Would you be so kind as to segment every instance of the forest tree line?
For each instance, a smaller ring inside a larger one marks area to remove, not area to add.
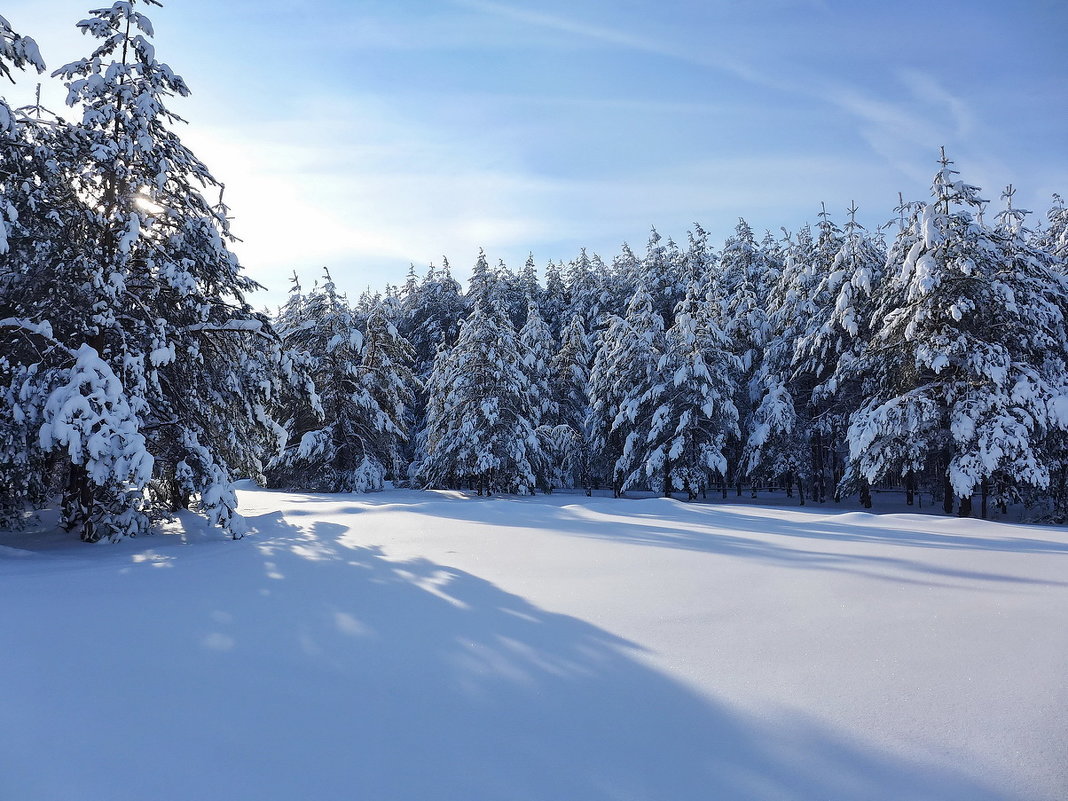
[[[1068,213],[1059,199],[1032,229],[1009,188],[991,205],[941,155],[927,201],[899,202],[891,222],[864,228],[853,206],[838,220],[824,209],[811,228],[758,236],[744,220],[721,245],[696,224],[681,245],[652,231],[644,251],[623,250],[607,261],[587,252],[538,272],[532,257],[519,271],[480,256],[465,291],[445,263],[351,303],[328,276],[304,288],[296,277],[288,302],[274,316],[254,311],[245,297],[257,288],[235,258],[221,186],[176,134],[167,99],[189,91],[182,79],[155,58],[151,24],[130,2],[119,2],[78,24],[97,41],[93,53],[52,73],[66,82],[73,122],[34,106],[15,110],[0,101],[0,526],[12,526],[60,500],[62,525],[91,541],[146,532],[158,516],[194,506],[234,537],[243,531],[232,481],[251,476],[270,486],[323,491],[365,491],[395,485],[471,488],[479,492],[533,492],[568,487],[703,495],[781,486],[803,502],[857,495],[868,505],[873,485],[927,493],[964,516],[1024,501],[1048,519],[1063,519],[1068,506],[1068,277]],[[36,45],[0,19],[0,71],[45,69]]]

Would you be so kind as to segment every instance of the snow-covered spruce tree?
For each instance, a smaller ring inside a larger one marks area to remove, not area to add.
[[[416,279],[413,268],[401,294],[402,316],[398,321],[398,329],[402,337],[412,346],[414,353],[413,372],[423,390],[429,380],[439,349],[454,346],[462,321],[470,311],[460,285],[452,276],[448,260],[444,259],[440,270],[431,264],[421,282]],[[405,456],[410,465],[420,461],[424,455],[417,447],[421,439],[418,435],[425,420],[428,399],[424,391],[417,391],[409,415],[409,430],[416,432],[417,436],[409,438]]]
[[[493,290],[497,295],[495,303],[505,310],[515,330],[520,330],[525,322],[528,305],[528,297],[536,297],[537,291],[530,293],[526,281],[523,276],[512,271],[501,259],[495,271],[493,286]],[[528,264],[532,263],[530,258]]]
[[[637,282],[646,287],[654,301],[654,309],[668,327],[672,326],[675,306],[685,297],[687,285],[682,275],[683,269],[683,258],[674,242],[669,239],[665,242],[654,226],[650,233],[645,256],[638,266]]]
[[[67,220],[67,257],[54,266],[53,277],[79,289],[83,296],[52,319],[54,334],[78,359],[55,392],[106,399],[111,412],[129,416],[119,429],[125,446],[141,435],[153,460],[151,508],[182,506],[192,495],[211,522],[238,537],[242,528],[231,483],[234,471],[257,472],[259,452],[277,433],[264,408],[274,387],[278,355],[276,338],[263,317],[252,312],[243,296],[257,285],[243,274],[227,243],[231,240],[225,206],[212,206],[201,193],[219,183],[170,128],[179,118],[165,107],[166,98],[190,92],[183,80],[155,58],[151,24],[132,0],[94,11],[79,27],[100,42],[89,57],[68,64],[53,73],[66,79],[69,105],[82,110],[74,142],[62,165],[81,205]],[[41,444],[55,454],[70,453],[64,520],[88,541],[142,531],[145,523],[129,524],[144,502],[138,472],[130,480],[102,479],[62,440],[61,414],[70,404],[47,403]]]
[[[386,479],[399,482],[405,479],[407,474],[407,463],[403,446],[408,441],[411,422],[411,411],[420,383],[413,373],[414,351],[410,344],[401,336],[397,324],[403,315],[399,298],[386,296],[369,314],[365,323],[363,348],[358,373],[358,385],[365,398],[361,398],[361,404],[375,415],[368,433],[370,450],[384,467]]]
[[[1068,314],[1068,276],[1065,272],[1064,258],[1068,251],[1068,236],[1063,228],[1058,232],[1058,223],[1066,223],[1051,212],[1049,219],[1052,224],[1045,237],[1038,237],[1025,226],[1025,219],[1032,212],[1013,206],[1015,190],[1011,183],[1000,195],[1007,205],[996,217],[996,231],[1003,238],[1011,260],[1003,265],[1006,270],[1018,269],[1016,260],[1023,259],[1053,273],[1060,282],[1060,287],[1050,287],[1053,297],[1060,300],[1061,314]],[[1050,474],[1048,485],[1032,485],[1022,488],[1005,481],[1003,475],[995,474],[993,481],[981,483],[982,517],[988,515],[988,499],[992,490],[995,501],[1003,513],[1008,501],[1021,497],[1031,507],[1035,518],[1060,522],[1068,521],[1068,427],[1063,424],[1049,427],[1042,449]],[[1062,398],[1054,401],[1053,417],[1063,417],[1068,407],[1068,377],[1065,373],[1065,362],[1068,355],[1068,342],[1060,352],[1034,353],[1036,359],[1045,359],[1046,373],[1054,376],[1061,375]]]
[[[18,118],[4,98],[0,97],[0,528],[18,525],[24,512],[42,502],[47,491],[34,429],[39,425],[41,372],[45,349],[52,347],[50,326],[35,318],[31,300],[26,297],[26,279],[37,257],[34,232],[44,220],[45,210],[37,206],[40,201],[49,199],[36,179],[49,154],[35,148],[27,120]],[[41,73],[46,68],[33,39],[17,34],[4,17],[0,17],[0,76],[13,80],[11,69],[32,68]]]
[[[546,268],[545,288],[542,292],[539,305],[539,310],[555,339],[562,339],[562,328],[567,324],[569,318],[565,318],[565,312],[569,305],[567,289],[564,284],[560,267],[554,263],[550,261]]]
[[[807,324],[799,334],[794,351],[795,379],[802,389],[812,424],[813,459],[820,480],[815,488],[820,492],[825,481],[824,471],[832,471],[830,486],[837,487],[844,469],[841,463],[845,448],[843,441],[848,417],[857,407],[855,382],[851,378],[850,365],[860,356],[870,339],[873,308],[873,290],[881,283],[886,255],[880,243],[873,240],[856,219],[857,208],[854,203],[849,210],[850,217],[825,275],[816,289],[807,317]],[[870,507],[870,496],[866,482],[861,482],[860,490],[862,502]]]
[[[611,316],[602,334],[591,371],[589,388],[590,408],[587,426],[595,459],[594,475],[609,483],[617,496],[634,486],[642,485],[645,476],[642,471],[645,438],[649,421],[639,416],[643,409],[641,400],[657,381],[657,365],[665,347],[663,321],[654,310],[652,296],[641,285],[631,299],[625,317]]]
[[[460,284],[453,277],[446,258],[441,269],[431,265],[422,281],[417,282],[411,277],[402,294],[403,317],[400,322],[399,331],[413,348],[415,353],[415,373],[422,381],[428,377],[440,344],[451,348],[456,340],[461,322],[468,312],[468,305],[463,296]]]
[[[551,332],[541,316],[533,298],[528,298],[526,320],[519,333],[518,341],[523,369],[530,385],[532,405],[529,411],[530,420],[536,428],[545,425],[553,425],[557,416],[557,407],[550,387],[550,367],[556,348]]]
[[[292,411],[285,425],[289,437],[284,451],[268,465],[264,473],[270,486],[325,492],[362,492],[381,489],[386,477],[398,478],[401,445],[406,438],[405,413],[416,383],[410,372],[411,348],[400,336],[391,318],[392,311],[380,305],[369,311],[365,332],[360,332],[356,316],[343,295],[339,294],[327,270],[323,286],[302,295],[298,283],[279,318],[277,329],[287,350],[313,381],[314,392],[306,393],[304,403],[283,397],[283,405]]]
[[[813,313],[812,301],[820,272],[810,229],[806,226],[787,245],[784,251],[784,269],[769,297],[766,341],[760,361],[749,380],[749,396],[754,404],[746,424],[747,434],[741,456],[741,471],[753,482],[783,479],[790,495],[796,482],[800,503],[804,505],[806,489],[810,486],[811,459],[808,444],[808,429],[803,402],[798,410],[792,363],[795,341],[799,331]]]
[[[668,496],[675,490],[685,490],[690,500],[705,491],[716,474],[725,483],[727,471],[726,448],[728,440],[738,437],[738,413],[733,400],[738,360],[729,352],[726,336],[716,324],[710,302],[700,296],[696,285],[692,286],[674,311],[674,323],[665,334],[665,347],[656,367],[656,379],[641,397],[636,418],[644,423],[633,449],[641,455],[634,468],[647,486],[660,489]]]
[[[692,285],[698,286],[698,295],[703,298],[707,296],[715,279],[715,273],[718,257],[709,244],[707,231],[699,224],[695,223],[693,229],[687,233],[688,241],[687,247],[681,258],[681,273],[680,280],[687,289]]]
[[[562,333],[560,347],[550,361],[550,390],[555,412],[549,437],[549,454],[552,464],[551,486],[570,487],[582,486],[591,491],[590,473],[592,461],[586,424],[588,413],[588,384],[593,353],[589,337],[584,327],[581,315],[575,314],[566,329]]]
[[[498,298],[484,254],[480,254],[468,290],[474,308],[463,324],[455,346],[450,350],[440,349],[427,386],[427,412],[421,440],[425,455],[412,472],[424,486],[443,487],[468,485],[481,493],[506,492],[530,493],[545,481],[546,461],[530,412],[536,405],[529,381],[524,371],[517,337],[505,310],[494,302]]]
[[[742,446],[755,426],[753,415],[759,395],[754,392],[753,381],[757,374],[767,341],[768,325],[765,287],[769,292],[776,270],[756,241],[751,228],[744,220],[740,219],[733,236],[726,241],[719,262],[718,281],[715,287],[716,299],[723,309],[724,331],[731,345],[731,350],[740,360],[740,373],[735,403],[743,422],[742,439],[730,452],[728,461],[731,474],[740,495],[743,479]]]
[[[143,436],[114,370],[80,339],[64,337],[71,309],[78,309],[85,297],[85,289],[70,278],[65,265],[76,251],[83,202],[73,190],[69,177],[74,168],[68,156],[82,144],[79,132],[61,120],[15,112],[0,100],[0,188],[4,202],[0,203],[0,392],[0,517],[15,524],[47,501],[54,473],[65,471],[83,478],[83,493],[66,493],[63,512],[69,528],[84,518],[83,538],[95,541],[103,530],[116,537],[146,530],[148,520],[142,513],[142,492],[151,475],[152,459],[145,451]],[[14,34],[4,19],[0,21],[0,71],[10,76],[6,65],[44,67],[33,41]]]
[[[977,222],[968,209],[981,208],[977,188],[960,181],[943,154],[932,188],[933,201],[918,207],[890,253],[906,253],[902,262],[890,264],[875,316],[877,323],[871,343],[857,364],[864,379],[865,400],[849,421],[850,477],[869,480],[898,479],[912,471],[941,479],[945,511],[950,512],[955,498],[960,498],[960,515],[970,514],[974,489],[994,478],[1008,487],[1030,486],[1047,487],[1050,479],[1049,435],[1068,428],[1068,379],[1065,372],[1065,286],[1040,253]]]
[[[1053,203],[1047,214],[1047,225],[1041,232],[1034,235],[1033,240],[1035,246],[1048,252],[1057,260],[1058,270],[1063,274],[1068,274],[1068,208],[1064,204],[1060,195],[1053,194]]]
[[[622,314],[631,291],[625,288],[630,283],[621,284],[609,270],[597,254],[589,255],[582,247],[579,257],[568,263],[563,273],[563,280],[566,285],[569,304],[562,313],[561,322],[566,322],[575,314],[581,315],[588,330],[594,330],[603,318],[611,314]]]

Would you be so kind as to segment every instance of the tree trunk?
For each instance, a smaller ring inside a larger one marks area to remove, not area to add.
[[[954,498],[954,492],[948,471],[943,474],[943,511],[947,514],[953,514]]]
[[[960,498],[958,506],[958,516],[963,518],[972,516],[972,495],[970,491],[969,494]]]
[[[101,536],[97,529],[93,513],[95,502],[92,483],[84,466],[71,464],[68,476],[68,485],[63,499],[64,527],[69,531],[80,529],[79,534],[82,541],[92,543],[98,542]]]
[[[906,504],[909,506],[914,506],[916,480],[914,471],[910,470],[905,475]]]
[[[860,501],[864,509],[871,509],[873,504],[870,486],[869,482],[865,479],[861,479],[859,494]]]
[[[811,495],[814,501],[820,503],[824,502],[826,497],[825,480],[823,458],[822,433],[816,432],[812,446],[813,466],[814,478]]]

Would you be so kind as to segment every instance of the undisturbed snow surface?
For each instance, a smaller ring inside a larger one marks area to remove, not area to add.
[[[240,496],[253,533],[243,541],[226,542],[188,515],[167,535],[89,547],[57,534],[0,535],[0,797],[3,801],[191,799],[329,799],[607,801],[638,799],[1064,801],[1068,794],[1068,531],[911,515],[886,515],[571,496],[484,499],[439,492],[392,491],[372,496],[295,495],[249,489]]]

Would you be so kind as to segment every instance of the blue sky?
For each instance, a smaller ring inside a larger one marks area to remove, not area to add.
[[[900,190],[907,199],[925,199],[940,144],[995,206],[1005,182],[1018,186],[1017,203],[1043,214],[1053,192],[1068,193],[1068,4],[1061,2],[906,2],[606,0],[409,0],[337,2],[172,0],[163,8],[142,8],[155,23],[157,55],[187,79],[194,96],[172,104],[190,123],[182,135],[226,186],[245,269],[271,290],[253,299],[260,306],[283,300],[290,271],[312,279],[327,265],[349,294],[402,281],[412,261],[420,273],[447,254],[457,276],[466,277],[481,245],[492,259],[520,267],[532,250],[538,264],[574,257],[582,245],[611,258],[625,241],[643,251],[651,225],[682,242],[696,220],[720,243],[742,215],[759,231],[814,221],[822,200],[840,219],[852,199],[869,228],[888,220]],[[51,69],[87,53],[89,44],[73,27],[95,3],[66,0],[5,0],[3,13],[18,31],[36,38]],[[5,95],[16,102],[31,97],[33,81],[25,78]],[[45,93],[59,107],[63,90],[56,85]]]

